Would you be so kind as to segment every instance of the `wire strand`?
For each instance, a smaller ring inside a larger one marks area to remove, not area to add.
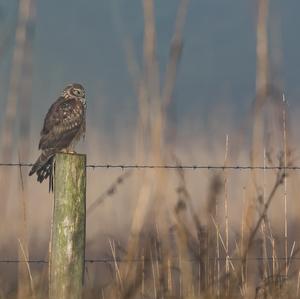
[[[85,263],[112,263],[117,262],[122,263],[137,262],[152,262],[154,261],[149,258],[150,259],[143,259],[123,260],[119,258],[116,259],[112,258],[99,258],[97,259],[87,259],[86,258]],[[7,259],[1,259],[0,263],[30,263],[43,264],[47,264],[50,262],[47,260],[40,259],[34,260],[27,260]],[[227,257],[218,257],[220,258],[215,257],[215,258],[211,257],[210,260],[218,260],[223,261],[227,259],[231,260],[232,261],[240,261],[243,259],[239,257],[231,257],[233,258]],[[253,257],[251,258],[247,258],[247,260],[252,261],[274,260],[273,259],[272,257]],[[291,260],[300,260],[300,257],[292,257],[288,259]],[[186,261],[194,262],[199,260],[197,259],[186,259]],[[278,257],[274,259],[277,260],[285,260],[285,257]],[[178,259],[179,257],[174,256],[173,259]],[[158,262],[161,260],[157,260]]]
[[[97,169],[95,168],[108,169],[122,169],[120,170],[129,169],[174,169],[197,170],[205,169],[210,170],[226,170],[224,169],[233,170],[300,170],[300,166],[261,166],[239,165],[229,165],[225,166],[219,165],[199,165],[195,164],[191,165],[149,165],[127,164],[87,164],[85,168]],[[33,166],[33,163],[0,163],[0,167],[29,167]]]

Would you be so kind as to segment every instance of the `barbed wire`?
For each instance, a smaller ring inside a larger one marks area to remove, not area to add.
[[[143,262],[157,262],[155,261],[161,262],[161,260],[152,259],[152,260],[148,258],[142,258],[130,260],[124,260],[120,258],[100,258],[98,259],[87,259],[86,258],[85,263],[115,263],[113,262],[123,263],[136,262],[134,263]],[[44,264],[48,264],[49,262],[50,261],[41,259],[33,260],[27,260],[7,259],[2,259],[4,260],[0,260],[0,263],[14,264],[19,263],[29,263]],[[275,260],[286,260],[286,257],[278,257],[274,258],[270,257],[250,257],[246,259],[249,261],[262,261],[266,260],[268,261]],[[208,259],[216,261],[226,261],[226,259],[232,261],[242,261],[242,257],[218,257],[211,257]],[[191,262],[196,262],[200,260],[198,259],[184,259],[184,261]],[[300,257],[289,257],[288,260],[300,260]],[[174,256],[170,258],[173,259],[179,259],[179,257]]]
[[[229,165],[225,166],[221,165],[201,165],[197,164],[181,165],[173,165],[169,164],[161,165],[132,164],[87,164],[85,168],[98,169],[96,168],[109,169],[122,169],[120,170],[129,169],[176,169],[195,170],[199,170],[203,169],[210,170],[226,170],[224,169],[231,170],[300,170],[300,166],[261,166],[239,165]],[[0,163],[0,167],[29,167],[33,166],[33,163]]]

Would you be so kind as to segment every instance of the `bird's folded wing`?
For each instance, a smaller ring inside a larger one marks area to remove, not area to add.
[[[43,128],[41,132],[41,137],[39,145],[39,149],[57,148],[59,150],[68,147],[73,140],[84,125],[85,119],[84,108],[81,102],[75,99],[70,99],[66,100],[60,97],[50,108],[45,118]]]

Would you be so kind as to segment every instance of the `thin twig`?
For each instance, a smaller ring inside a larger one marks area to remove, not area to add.
[[[117,187],[123,183],[124,183],[124,180],[131,176],[132,172],[130,170],[128,171],[127,171],[123,174],[119,176],[118,177],[110,186],[106,191],[101,194],[98,198],[93,201],[91,205],[87,208],[87,215],[89,215],[93,210],[94,212],[96,208],[103,203],[106,198],[115,194],[117,190]]]
[[[22,253],[25,260],[25,261],[27,268],[30,280],[30,284],[32,293],[35,298],[35,296],[34,286],[33,279],[31,273],[31,271],[29,263],[27,262],[28,258],[26,255],[24,248],[20,239],[18,238],[19,245]]]
[[[283,178],[284,180],[285,173],[279,172],[277,175],[276,181],[271,191],[265,204],[264,203],[264,208],[262,212],[260,217],[257,222],[256,225],[252,231],[248,240],[247,245],[243,254],[242,260],[244,265],[247,257],[247,255],[253,242],[255,236],[262,222],[266,215],[269,208],[271,202],[279,186],[283,183]]]

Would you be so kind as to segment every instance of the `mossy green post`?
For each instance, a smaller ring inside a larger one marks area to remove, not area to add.
[[[49,299],[81,299],[82,295],[84,272],[85,248],[86,199],[86,155],[60,153],[55,155],[54,180],[54,204],[51,236],[49,272]]]

